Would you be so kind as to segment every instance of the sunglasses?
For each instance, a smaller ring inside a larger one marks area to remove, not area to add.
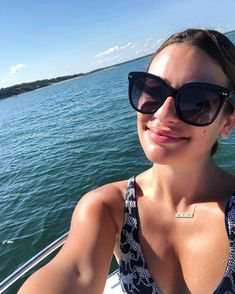
[[[194,82],[186,84],[178,89],[175,89],[167,85],[166,82],[159,77],[149,73],[143,72],[131,72],[128,77],[129,81],[129,97],[130,103],[135,110],[144,114],[153,114],[161,107],[169,96],[173,96],[174,97],[176,112],[179,119],[188,124],[196,126],[205,126],[210,124],[215,120],[226,99],[231,103],[235,109],[235,93],[231,90],[214,84]]]

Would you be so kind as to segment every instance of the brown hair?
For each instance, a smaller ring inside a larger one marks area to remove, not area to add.
[[[214,30],[192,29],[187,29],[187,30],[177,33],[169,37],[157,50],[153,56],[151,60],[147,69],[148,71],[150,66],[156,55],[166,47],[172,44],[183,43],[187,43],[191,46],[197,47],[205,52],[212,58],[220,65],[228,80],[229,87],[235,91],[235,47],[231,41],[223,34],[219,32]],[[224,108],[224,113],[227,115],[233,113],[234,109],[232,105],[227,101]],[[214,155],[217,151],[219,147],[218,141],[216,141],[211,150],[211,155]]]

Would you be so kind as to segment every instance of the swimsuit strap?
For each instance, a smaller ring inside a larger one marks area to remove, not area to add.
[[[226,208],[225,213],[225,223],[229,241],[230,245],[230,251],[227,265],[225,273],[223,278],[220,284],[214,294],[235,293],[235,191],[234,191]],[[229,291],[231,290],[232,292]]]
[[[227,233],[229,237],[230,242],[231,244],[231,240],[234,244],[235,240],[235,191],[234,191],[227,206],[225,210],[225,221],[226,225]]]
[[[136,200],[135,187],[135,178],[134,176],[129,179],[126,191],[125,202],[125,211],[124,209],[125,215],[124,224],[125,226],[126,221],[125,221],[127,217],[133,219],[133,224],[135,228],[138,228],[138,212]]]
[[[119,276],[123,293],[134,294],[160,294],[159,290],[156,286],[148,270],[139,241],[139,223],[137,202],[135,190],[135,177],[132,177],[128,182],[126,193],[125,202],[124,221],[121,234],[120,246],[121,252],[119,270]]]

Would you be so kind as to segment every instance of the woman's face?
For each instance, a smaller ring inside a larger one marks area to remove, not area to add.
[[[214,122],[208,126],[200,127],[192,126],[180,121],[177,116],[173,97],[169,96],[161,107],[152,115],[138,113],[138,130],[140,141],[146,155],[150,161],[161,164],[168,164],[181,163],[199,159],[203,157],[210,157],[211,148],[215,142],[217,137],[222,132],[224,135],[224,129],[227,124],[227,119],[222,109]],[[204,82],[219,85],[224,87],[228,87],[227,79],[219,64],[218,64],[203,51],[195,47],[184,44],[173,44],[163,49],[153,60],[149,68],[149,73],[153,74],[162,78],[170,86],[176,89],[187,83],[194,82]]]

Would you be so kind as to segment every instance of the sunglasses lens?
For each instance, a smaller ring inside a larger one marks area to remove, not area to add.
[[[184,122],[192,125],[199,126],[207,125],[213,122],[218,113],[223,101],[220,96],[221,90],[225,90],[218,86],[204,83],[190,83],[183,86],[177,90],[175,90],[167,85],[162,79],[156,76],[152,76],[151,74],[137,73],[130,73],[129,80],[130,81],[129,88],[129,96],[131,104],[135,110],[145,114],[153,114],[162,106],[169,95],[174,96],[176,111],[179,118]]]
[[[218,112],[220,105],[220,96],[213,90],[202,87],[196,87],[190,86],[190,87],[182,89],[179,95],[179,108],[181,116],[184,121],[188,123],[192,123],[196,125],[203,125],[210,124],[214,119]]]
[[[130,95],[131,101],[134,108],[138,111],[143,112],[141,113],[151,114],[157,111],[161,106],[164,102],[164,85],[161,80],[154,79],[144,76],[146,77],[139,77],[135,79],[132,85]]]

